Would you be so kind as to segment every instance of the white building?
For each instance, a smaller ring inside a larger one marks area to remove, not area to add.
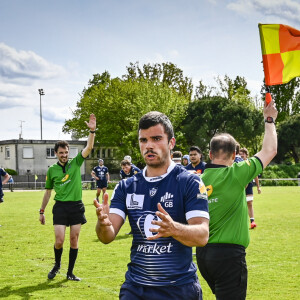
[[[48,168],[57,161],[57,159],[54,153],[54,146],[57,141],[55,140],[35,140],[13,139],[11,140],[6,140],[0,141],[0,166],[6,169],[12,169],[17,171],[18,175],[27,175],[29,174],[46,175]],[[85,160],[81,168],[81,173],[82,175],[90,173],[93,166],[99,157],[104,158],[113,159],[114,149],[110,148],[100,148],[96,151]],[[72,140],[68,140],[70,148],[70,158],[74,157],[86,146],[86,141]]]

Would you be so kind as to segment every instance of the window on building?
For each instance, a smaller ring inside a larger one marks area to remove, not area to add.
[[[24,159],[29,158],[33,158],[33,147],[23,147],[23,157]]]
[[[70,147],[69,152],[69,157],[72,158],[76,157],[76,156],[78,153],[78,148],[72,147]]]
[[[101,158],[101,152],[99,148],[96,152],[96,156],[98,159]]]
[[[8,159],[10,158],[10,148],[9,147],[5,147],[5,158]]]
[[[100,157],[102,158],[106,158],[106,149],[101,148],[100,151]]]
[[[55,155],[54,148],[47,148],[46,151],[46,157],[49,158],[55,158],[56,156]]]

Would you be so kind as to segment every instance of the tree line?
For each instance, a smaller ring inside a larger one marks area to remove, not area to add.
[[[251,97],[245,78],[238,76],[233,79],[226,76],[222,78],[216,78],[216,86],[207,86],[201,80],[196,86],[192,83],[192,79],[184,75],[182,70],[172,63],[152,64],[145,64],[141,66],[137,63],[131,63],[126,68],[126,73],[121,77],[112,78],[108,71],[98,74],[94,74],[80,95],[80,99],[77,103],[77,107],[73,113],[73,118],[66,121],[63,127],[64,132],[71,133],[77,137],[85,137],[88,133],[84,122],[93,111],[97,118],[96,144],[101,146],[117,147],[117,158],[121,159],[125,154],[130,154],[136,163],[142,163],[142,158],[139,152],[137,127],[140,117],[147,112],[155,110],[165,113],[173,123],[177,143],[175,149],[186,153],[190,145],[198,145],[206,156],[208,152],[210,139],[218,132],[227,132],[233,135],[241,145],[248,148],[251,154],[255,154],[261,145],[264,128],[262,109],[264,101],[265,89],[262,82],[261,97]],[[273,86],[271,92],[279,112],[277,126],[279,145],[278,154],[275,159],[276,162],[288,161],[299,162],[300,126],[300,81],[297,77],[285,85]]]

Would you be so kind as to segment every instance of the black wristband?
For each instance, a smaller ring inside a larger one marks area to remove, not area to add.
[[[275,124],[273,117],[268,117],[265,119],[265,123],[274,123]]]
[[[95,133],[95,131],[90,130],[90,133]]]

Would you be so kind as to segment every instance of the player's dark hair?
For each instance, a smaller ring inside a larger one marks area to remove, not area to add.
[[[130,167],[131,163],[127,160],[122,160],[120,165],[122,166],[129,165]]]
[[[221,133],[223,134],[218,134],[214,136],[211,140],[210,144],[210,148],[211,154],[215,157],[219,157],[220,155],[224,155],[228,160],[232,154],[236,152],[236,147],[237,143],[235,139],[231,135],[226,133]]]
[[[173,154],[173,158],[182,158],[182,152],[180,151],[174,151]]]
[[[58,141],[55,143],[54,150],[56,153],[59,147],[64,148],[68,148],[69,150],[69,145],[67,141]]]
[[[156,111],[152,111],[142,116],[142,117],[139,122],[139,125],[138,130],[144,129],[148,129],[153,126],[160,124],[164,127],[164,131],[167,135],[168,137],[168,141],[169,141],[174,137],[174,133],[172,124],[168,117],[164,114],[160,112]]]
[[[202,153],[201,149],[197,146],[192,146],[189,148],[189,152],[193,151],[197,151],[199,154],[203,154]]]

